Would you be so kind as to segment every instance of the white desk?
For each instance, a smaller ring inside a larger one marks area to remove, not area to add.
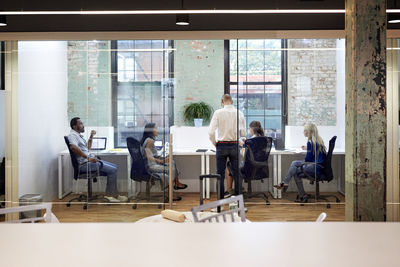
[[[282,166],[281,168],[282,160],[282,155],[295,155],[299,154],[303,155],[307,154],[305,150],[292,149],[280,150],[271,149],[270,155],[272,155],[273,159],[273,184],[280,184],[282,181]],[[274,188],[272,193],[274,198],[281,198],[282,194],[281,190],[276,190],[278,189]],[[332,155],[345,155],[345,151],[343,150],[334,150]]]
[[[174,147],[173,152],[173,156],[199,156],[200,158],[201,175],[208,174],[210,174],[210,163],[209,156],[211,152],[196,152],[197,149],[181,148],[175,149]],[[203,185],[204,191],[202,192],[203,196],[203,198],[209,199],[210,197],[210,183],[209,179],[205,179],[204,181],[203,179]]]
[[[73,180],[72,176],[68,177],[64,177],[63,172],[63,157],[70,157],[69,151],[67,150],[63,150],[65,151],[60,152],[58,156],[58,198],[61,199],[63,198],[67,195],[72,192],[72,188],[66,188],[62,185],[64,185],[64,179]],[[132,188],[132,183],[135,184],[131,181],[130,177],[131,163],[131,158],[128,149],[120,149],[122,150],[111,151],[107,151],[97,152],[91,151],[91,153],[100,156],[121,156],[126,157],[127,171],[127,181],[128,189]],[[128,197],[129,195],[129,190],[128,191]],[[72,169],[72,164],[71,167]]]
[[[282,155],[287,155],[306,154],[306,151],[293,149],[282,150],[278,150],[272,149],[270,153],[271,156],[272,154],[273,160],[273,168],[272,172],[273,176],[273,184],[277,184],[281,183],[282,179],[282,166],[281,168],[282,160]],[[205,156],[206,173],[209,174],[210,158],[211,155],[216,155],[216,153],[209,150],[209,151],[205,152]],[[281,190],[277,190],[276,188],[272,187],[272,192],[271,192],[274,198],[280,198],[282,197]],[[343,150],[334,150],[333,155],[345,155],[345,151]],[[208,197],[209,199],[209,192],[210,188],[209,181],[208,182],[208,188],[207,186]]]
[[[381,266],[390,267],[399,266],[399,254],[398,245],[400,238],[400,223],[317,223],[309,222],[307,223],[271,223],[169,224],[153,223],[141,224],[119,223],[22,224],[5,224],[0,227],[0,235],[2,239],[0,246],[2,266],[34,266],[47,267],[88,266],[107,267],[111,266],[170,267],[191,266],[195,267],[220,266],[309,266],[341,267],[354,266],[372,267]]]

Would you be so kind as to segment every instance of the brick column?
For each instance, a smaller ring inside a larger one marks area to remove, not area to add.
[[[346,220],[353,221],[386,221],[386,92],[386,0],[346,0]]]

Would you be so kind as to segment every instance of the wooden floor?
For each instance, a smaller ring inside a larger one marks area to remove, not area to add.
[[[328,209],[324,203],[311,203],[301,206],[293,201],[297,195],[293,193],[288,193],[283,195],[284,199],[274,199],[270,196],[271,205],[267,206],[262,199],[252,199],[246,202],[245,206],[249,209],[246,214],[246,218],[254,222],[277,221],[314,221],[321,212],[327,212],[327,217],[326,221],[344,221],[345,217],[345,209],[344,198],[341,194],[337,194],[341,201],[340,203],[331,202],[331,208]],[[136,209],[132,209],[133,203],[112,204],[106,203],[90,203],[87,210],[83,210],[83,205],[77,202],[69,207],[64,203],[76,195],[70,195],[61,200],[56,199],[53,203],[53,212],[61,222],[134,222],[145,217],[160,214],[161,209],[155,204],[147,203],[143,201],[139,204]],[[199,205],[199,193],[177,193],[184,199],[174,203],[174,209],[180,211],[189,211],[193,207]],[[212,196],[211,200],[216,200],[216,196]]]

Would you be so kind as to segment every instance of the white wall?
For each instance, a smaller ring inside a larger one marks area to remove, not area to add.
[[[336,82],[336,96],[337,100],[336,105],[336,116],[337,120],[335,126],[318,126],[319,133],[323,139],[327,147],[329,143],[330,138],[336,135],[337,139],[335,147],[336,150],[345,150],[345,40],[341,39],[337,41],[337,46],[336,61],[337,65]],[[285,126],[285,144],[286,148],[298,148],[306,144],[306,140],[303,133],[304,127],[302,126]]]
[[[4,90],[0,90],[0,162],[5,155],[5,110],[5,92]]]
[[[39,42],[19,42],[18,69],[19,113],[19,196],[29,193],[37,193],[42,194],[45,201],[56,199],[58,180],[58,171],[57,156],[60,151],[66,149],[63,137],[68,131],[67,106],[67,42]]]

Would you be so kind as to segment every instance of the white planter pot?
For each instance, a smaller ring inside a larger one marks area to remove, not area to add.
[[[195,127],[202,127],[203,123],[203,119],[194,119],[194,123]]]

